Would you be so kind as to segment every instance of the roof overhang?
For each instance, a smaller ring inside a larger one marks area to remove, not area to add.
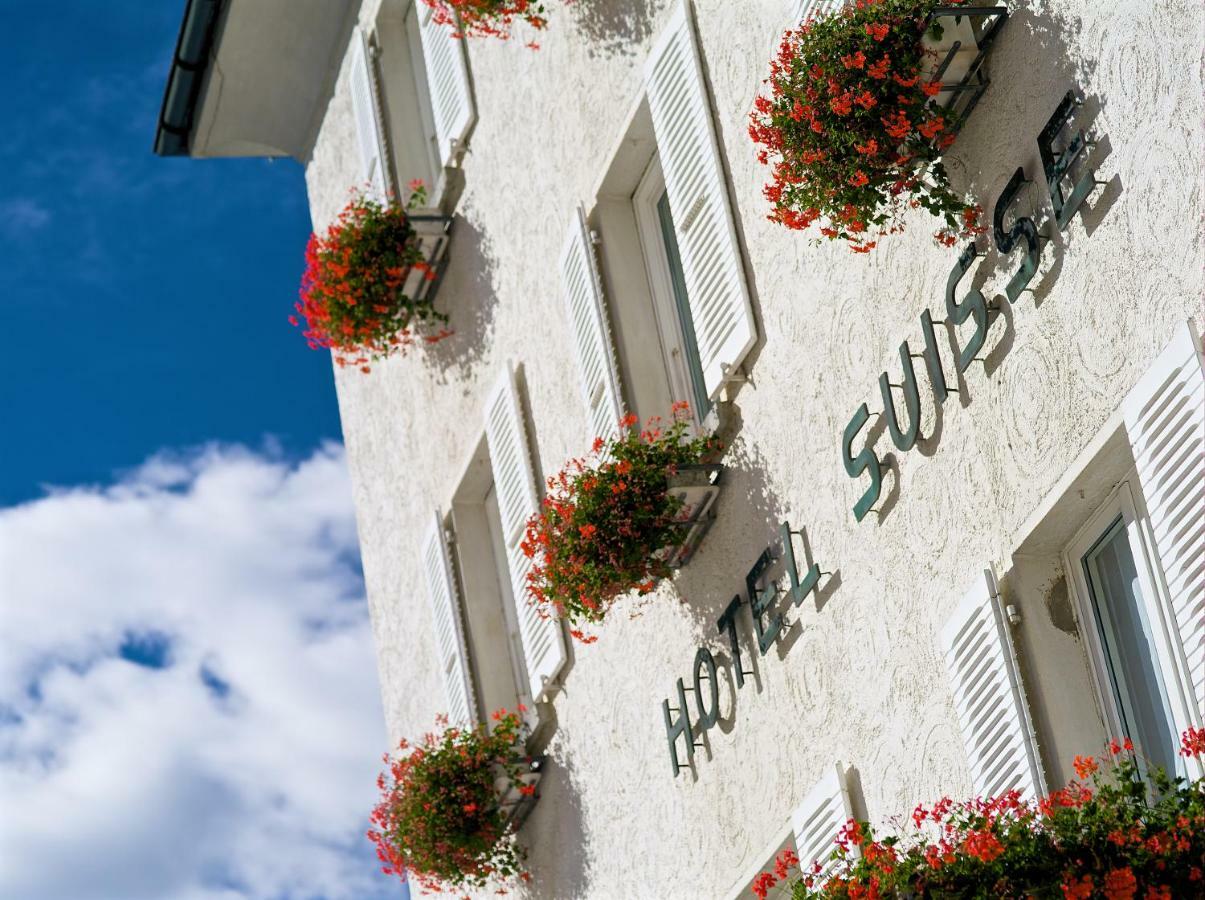
[[[360,0],[188,0],[167,84],[155,141],[155,152],[162,156],[185,155],[194,157],[289,156],[304,162],[309,155],[344,54]]]

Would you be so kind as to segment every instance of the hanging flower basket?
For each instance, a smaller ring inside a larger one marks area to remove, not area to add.
[[[547,22],[545,0],[422,0],[433,12],[433,20],[436,24],[450,26],[454,38],[477,37],[494,37],[506,40],[512,37],[512,29],[516,22],[522,22],[538,31],[546,28]]]
[[[501,710],[493,714],[492,729],[483,724],[472,729],[446,728],[439,734],[429,733],[419,743],[400,742],[398,756],[384,756],[388,770],[377,779],[382,798],[371,814],[372,829],[366,835],[374,843],[385,873],[414,879],[423,889],[433,891],[477,889],[528,877],[522,868],[523,853],[514,836],[535,802],[543,759],[524,756],[525,731],[519,714]]]
[[[1007,11],[975,8],[958,13],[959,5],[927,0],[873,0],[852,5],[786,33],[771,67],[769,96],[758,96],[748,129],[762,163],[772,167],[772,179],[763,191],[774,207],[769,219],[792,229],[803,230],[818,224],[821,237],[845,241],[854,252],[868,253],[882,236],[902,231],[906,211],[922,207],[944,223],[934,237],[947,246],[983,230],[978,224],[980,209],[953,190],[941,158],[986,86],[985,56]]]
[[[530,519],[521,549],[534,562],[528,576],[530,599],[549,615],[566,619],[573,625],[601,622],[617,599],[633,590],[643,596],[690,558],[714,518],[722,467],[712,461],[722,449],[711,437],[688,438],[688,406],[682,403],[674,405],[672,422],[667,426],[655,418],[639,431],[635,415],[624,418],[617,438],[595,440],[591,460],[575,459],[548,482],[549,491],[538,514]],[[573,627],[570,634],[586,643],[594,640]]]
[[[448,317],[434,308],[436,295],[446,263],[452,220],[444,216],[414,214],[410,211],[426,202],[422,182],[412,182],[410,201],[404,206],[394,202],[383,203],[363,195],[355,196],[324,235],[312,234],[306,252],[307,265],[296,310],[305,322],[303,334],[313,349],[331,349],[338,366],[354,365],[369,372],[369,363],[404,351],[420,342],[435,343],[451,334],[446,325]],[[297,316],[290,316],[291,325],[302,327]]]

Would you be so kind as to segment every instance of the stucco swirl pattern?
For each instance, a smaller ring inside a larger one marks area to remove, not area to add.
[[[928,306],[939,320],[954,251],[934,246],[924,215],[866,259],[768,224],[760,168],[745,133],[746,117],[789,9],[789,0],[695,0],[699,33],[764,342],[750,382],[736,396],[743,425],[733,454],[745,468],[695,562],[634,619],[617,618],[591,647],[580,647],[555,705],[558,728],[548,789],[524,831],[535,878],[526,896],[620,898],[721,897],[781,829],[804,792],[838,758],[857,771],[863,808],[877,824],[906,813],[919,801],[965,792],[969,776],[935,635],[979,571],[1009,565],[1007,540],[1058,480],[1185,316],[1201,318],[1203,118],[1200,61],[1205,11],[1189,0],[1017,2],[992,58],[993,83],[951,153],[950,171],[989,208],[1015,167],[1037,173],[1036,134],[1068,86],[1084,90],[1101,137],[1099,177],[1111,183],[1045,252],[1039,304],[1028,294],[991,330],[988,367],[976,362],[942,410],[938,436],[922,366],[923,446],[898,457],[884,487],[898,492],[883,514],[856,525],[850,509],[861,489],[840,468],[840,433],[860,402],[878,411],[878,372],[898,373],[898,342],[921,346],[919,315]],[[556,264],[569,214],[591,197],[641,90],[641,66],[669,11],[664,0],[577,0],[587,10],[555,14],[537,53],[514,43],[472,42],[470,49],[479,119],[466,162],[462,223],[488,253],[469,254],[453,240],[448,281],[473,295],[447,298],[453,326],[468,332],[464,309],[490,310],[475,353],[447,367],[420,353],[375,367],[371,375],[336,372],[391,737],[422,732],[444,704],[417,550],[434,506],[446,505],[478,439],[484,396],[508,357],[521,364],[539,464],[545,474],[585,448],[585,427]],[[790,613],[799,630],[790,649],[755,660],[756,673],[739,692],[722,691],[724,717],[695,756],[695,773],[671,778],[659,703],[689,671],[697,643],[714,635],[712,609],[730,598],[783,515],[805,529],[830,591]],[[359,168],[350,102],[341,77],[306,174],[314,222],[324,226],[341,207]],[[989,300],[1007,270],[984,272]],[[378,2],[365,0],[360,17],[370,22]],[[895,450],[880,433],[879,454]]]

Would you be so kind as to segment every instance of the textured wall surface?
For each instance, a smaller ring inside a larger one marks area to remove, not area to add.
[[[897,460],[884,485],[885,515],[856,524],[850,510],[862,489],[840,467],[841,432],[861,401],[879,410],[877,375],[898,370],[898,343],[921,341],[918,315],[928,306],[939,319],[944,285],[958,252],[933,245],[924,215],[867,259],[767,223],[762,170],[744,128],[778,34],[787,24],[789,0],[695,0],[696,19],[762,339],[747,383],[734,398],[740,427],[725,460],[731,469],[718,520],[694,562],[634,619],[616,615],[593,646],[577,648],[554,703],[557,726],[541,800],[523,832],[534,880],[525,895],[545,897],[711,897],[726,894],[741,871],[755,863],[808,788],[837,759],[856,769],[855,804],[878,823],[905,814],[918,802],[969,790],[968,769],[935,636],[978,573],[990,565],[1007,579],[1023,526],[1186,317],[1202,323],[1202,7],[1192,0],[1017,2],[990,60],[993,83],[947,159],[953,177],[989,209],[1017,165],[1038,173],[1037,134],[1068,87],[1081,88],[1102,143],[1098,189],[1081,216],[1045,250],[1036,301],[1027,294],[989,334],[985,365],[974,365],[937,416],[922,378],[922,442]],[[553,2],[552,22],[537,53],[520,43],[472,42],[470,49],[479,119],[464,166],[466,182],[442,296],[458,335],[436,347],[359,372],[337,372],[387,719],[393,738],[423,731],[444,705],[418,543],[436,505],[446,507],[480,433],[484,396],[509,357],[522,364],[538,464],[546,475],[587,446],[587,430],[556,262],[574,204],[588,202],[641,90],[641,66],[669,11],[665,0],[579,0],[572,10]],[[827,577],[820,604],[805,602],[784,645],[753,661],[757,674],[737,693],[725,668],[720,725],[710,731],[692,772],[672,779],[659,707],[703,640],[722,651],[714,621],[784,517],[803,528]],[[1052,727],[1046,704],[1092,705],[1083,656],[1054,572],[1017,581],[1011,596],[1027,621],[1022,650],[1036,648],[1078,676],[1056,683],[1034,676],[1028,686],[1038,721]],[[306,175],[316,227],[332,219],[359,173],[346,72],[342,74]],[[1041,735],[1044,751],[1092,752],[1104,735],[1098,717],[1088,715],[1072,734]],[[990,300],[1012,269],[989,256],[975,272]],[[1028,658],[1025,671],[1041,674],[1043,659]]]

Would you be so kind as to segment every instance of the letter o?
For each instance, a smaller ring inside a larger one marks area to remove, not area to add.
[[[700,647],[697,652],[694,664],[694,692],[699,715],[698,727],[700,731],[708,729],[717,723],[719,716],[719,688],[716,663],[710,650],[706,647]],[[710,698],[710,709],[706,709],[708,705],[704,703],[702,682],[705,677],[708,683]]]

